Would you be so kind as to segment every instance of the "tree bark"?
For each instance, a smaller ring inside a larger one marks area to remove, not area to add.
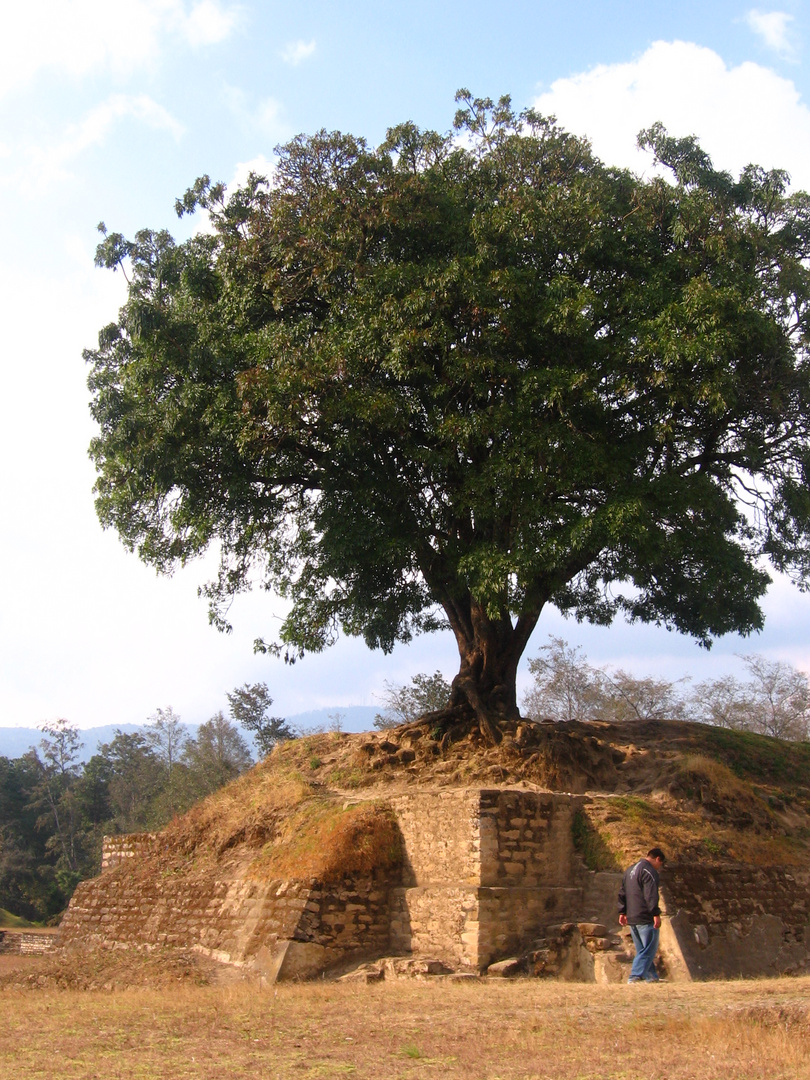
[[[455,717],[470,715],[477,721],[482,734],[492,742],[499,742],[499,723],[520,718],[516,696],[516,679],[518,664],[540,614],[541,607],[520,616],[514,625],[508,614],[494,619],[469,596],[463,602],[444,606],[456,638],[460,659],[460,671],[453,681],[448,710]]]

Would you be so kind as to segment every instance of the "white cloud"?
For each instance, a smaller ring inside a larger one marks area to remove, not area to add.
[[[88,147],[102,142],[108,133],[119,120],[130,117],[154,129],[167,130],[177,141],[185,129],[165,108],[146,95],[132,95],[114,94],[105,102],[92,109],[80,124],[71,126],[59,151],[67,158],[74,157]]]
[[[228,37],[238,21],[237,11],[233,8],[224,8],[213,0],[203,0],[192,7],[188,16],[183,12],[179,14],[178,24],[190,45],[195,46],[216,44]]]
[[[313,55],[316,49],[316,44],[315,39],[305,43],[302,39],[286,44],[280,55],[284,62],[292,66],[296,66]]]
[[[277,133],[286,130],[286,126],[281,119],[283,110],[280,102],[273,98],[266,98],[260,102],[253,115],[254,124],[262,131],[278,137]]]
[[[750,162],[789,170],[795,187],[810,188],[810,111],[802,102],[794,83],[751,61],[728,68],[720,56],[711,50],[688,42],[656,42],[641,56],[632,62],[598,66],[583,74],[557,81],[534,102],[540,113],[556,115],[565,128],[591,138],[596,153],[605,161],[643,171],[650,169],[651,159],[636,148],[637,132],[660,119],[674,136],[695,134],[718,166],[735,172]]]
[[[181,124],[164,108],[147,95],[133,95],[113,94],[104,102],[90,110],[80,122],[69,126],[62,137],[50,147],[30,146],[19,150],[12,156],[23,163],[11,174],[0,174],[0,185],[14,187],[29,194],[34,195],[70,177],[69,165],[85,151],[102,143],[118,123],[129,118],[154,129],[167,131],[176,139],[180,138],[184,130]]]
[[[256,133],[270,140],[271,146],[278,142],[284,142],[292,136],[293,132],[289,124],[284,119],[284,106],[276,99],[271,97],[265,98],[254,104],[242,89],[232,86],[225,86],[221,92],[236,120],[245,132]]]
[[[238,21],[238,9],[215,0],[202,0],[194,5],[182,0],[28,0],[24,3],[6,4],[3,15],[3,33],[0,39],[0,96],[26,84],[41,70],[53,68],[78,77],[99,69],[111,69],[124,74],[154,61],[159,54],[163,37],[170,35],[178,36],[192,47],[217,43],[229,35]]]
[[[244,184],[251,173],[264,177],[271,182],[275,168],[275,163],[263,155],[259,155],[249,160],[238,163],[235,168],[233,176],[228,184],[228,190],[233,191],[236,187]]]
[[[752,9],[745,15],[745,20],[751,30],[760,37],[766,46],[783,57],[792,57],[795,53],[795,43],[789,32],[794,19],[792,15],[781,11],[762,12],[756,9]]]

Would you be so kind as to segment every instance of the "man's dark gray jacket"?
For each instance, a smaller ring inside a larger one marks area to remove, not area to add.
[[[655,916],[660,916],[659,897],[659,873],[647,859],[643,858],[625,872],[618,897],[618,914],[625,914],[629,925],[637,925],[652,924]]]

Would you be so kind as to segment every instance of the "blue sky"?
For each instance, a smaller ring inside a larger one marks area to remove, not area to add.
[[[418,671],[455,672],[455,648],[450,634],[423,639],[386,657],[350,640],[292,667],[251,654],[255,636],[271,637],[280,606],[267,594],[244,598],[234,607],[234,633],[226,639],[210,628],[196,586],[206,579],[206,566],[193,566],[161,580],[97,525],[92,504],[93,472],[85,451],[92,433],[81,354],[123,301],[121,277],[93,268],[97,222],[128,234],[141,227],[167,227],[182,237],[193,224],[175,219],[173,202],[202,172],[231,183],[252,167],[271,168],[274,146],[300,132],[337,128],[380,141],[389,125],[409,118],[424,127],[449,128],[458,87],[554,112],[566,127],[591,137],[600,157],[642,171],[649,165],[634,149],[635,132],[659,118],[676,134],[696,133],[721,166],[737,170],[749,161],[788,168],[797,187],[810,189],[810,89],[807,63],[810,17],[803,1],[756,7],[727,2],[665,4],[588,2],[482,3],[231,3],[221,0],[28,0],[27,5],[5,4],[0,52],[0,413],[0,553],[5,578],[0,605],[0,725],[35,725],[62,715],[77,725],[142,722],[155,708],[169,705],[193,723],[226,706],[225,693],[245,681],[267,680],[281,713],[377,702],[385,680],[405,681]],[[810,670],[810,600],[778,580],[767,598],[767,630],[753,640],[722,639],[708,655],[689,640],[641,626],[594,630],[545,615],[528,650],[530,656],[553,633],[583,647],[592,662],[697,679],[740,669],[735,653],[757,651]]]

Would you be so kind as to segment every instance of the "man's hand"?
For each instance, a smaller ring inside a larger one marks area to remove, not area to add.
[[[619,923],[622,927],[627,925],[627,916],[624,914],[620,914],[618,918]]]
[[[660,929],[661,925],[661,916],[654,916],[653,925],[655,929]]]

